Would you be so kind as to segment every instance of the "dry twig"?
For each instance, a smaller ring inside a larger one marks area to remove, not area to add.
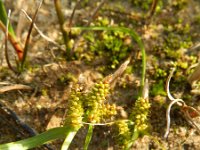
[[[0,87],[0,94],[4,93],[8,91],[17,90],[32,90],[33,88],[29,86],[20,84],[13,84],[15,85],[11,85]]]

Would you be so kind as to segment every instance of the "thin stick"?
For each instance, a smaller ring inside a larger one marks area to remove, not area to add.
[[[63,50],[64,50],[59,44],[52,39],[47,36],[39,29],[35,23],[34,22],[34,27],[36,30],[40,35],[42,37],[49,42],[53,44]],[[28,15],[24,9],[21,9],[21,10],[25,15],[30,22],[32,22],[32,20],[30,16]]]
[[[41,0],[36,10],[31,23],[28,33],[25,44],[23,57],[22,60],[21,64],[21,68],[23,71],[25,61],[26,59],[27,54],[29,45],[30,37],[34,24],[34,23],[36,19],[36,17],[41,6],[43,2],[43,0]]]
[[[6,82],[0,82],[0,85],[8,85],[12,83]]]
[[[37,131],[32,128],[27,124],[20,119],[20,118],[16,113],[6,106],[0,103],[0,108],[15,120],[15,122],[19,125],[32,136],[34,136],[38,134]],[[53,150],[53,148],[48,144],[44,144],[44,148],[45,147],[49,150]],[[18,130],[17,131],[23,135],[23,132],[22,132]]]
[[[84,124],[96,126],[102,126],[111,125],[115,123],[117,121],[112,121],[114,122],[101,123],[94,123],[82,122],[82,124]],[[122,120],[124,121],[134,123],[130,120]]]
[[[168,136],[170,128],[170,124],[171,122],[170,119],[171,121],[170,116],[171,107],[175,104],[179,102],[180,103],[181,101],[182,105],[185,105],[185,102],[181,99],[176,99],[172,101],[169,105],[166,112],[166,116],[167,122],[166,131],[164,136],[165,140]]]
[[[173,74],[175,70],[175,68],[172,68],[172,69],[169,76],[168,77],[166,83],[166,88],[168,98],[172,101],[175,100],[177,100],[171,95],[170,90],[169,88],[171,79]]]
[[[82,0],[79,0],[76,4],[70,17],[68,26],[69,30],[71,29],[72,25],[72,21],[76,10],[80,4]]]
[[[148,18],[151,18],[154,14],[156,9],[157,3],[158,5],[158,0],[153,0],[150,10],[148,14]]]
[[[11,14],[11,10],[9,8],[8,13],[8,17],[6,25],[5,40],[5,56],[7,64],[10,70],[11,70],[15,73],[17,73],[17,72],[12,66],[9,60],[8,51],[8,42],[7,44],[8,38],[8,32],[9,22]]]
[[[40,30],[39,29],[35,23],[34,22],[34,27],[39,34],[45,39],[50,42],[56,45],[57,45],[59,44],[55,42],[55,41],[43,34],[44,33]],[[21,9],[21,10],[25,15],[30,22],[33,22],[31,18],[30,16],[29,18],[29,16],[24,9]]]
[[[1,87],[0,90],[0,94],[1,94],[8,91],[17,90],[32,90],[32,87],[26,85],[18,84],[13,84],[15,85],[10,85]]]

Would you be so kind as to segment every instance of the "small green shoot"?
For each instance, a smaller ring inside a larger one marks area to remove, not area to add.
[[[94,126],[93,125],[89,125],[88,127],[88,131],[86,137],[84,147],[84,148],[82,149],[87,150],[92,137],[93,133]]]

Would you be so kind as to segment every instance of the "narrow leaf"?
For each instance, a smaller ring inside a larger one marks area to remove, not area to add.
[[[67,150],[69,147],[72,141],[78,130],[71,131],[71,129],[67,134],[67,135],[62,145],[61,150]]]
[[[86,137],[84,148],[84,150],[87,150],[92,137],[94,126],[93,125],[89,125],[88,130]]]
[[[59,128],[54,128],[42,133],[30,138],[27,138],[27,139],[9,143],[0,145],[0,150],[25,150],[36,147],[48,142],[56,139],[65,137],[68,131],[70,130],[66,127],[57,127]]]

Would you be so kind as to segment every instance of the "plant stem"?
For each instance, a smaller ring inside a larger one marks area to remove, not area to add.
[[[16,72],[14,68],[12,66],[9,60],[8,51],[8,43],[7,45],[8,37],[8,33],[9,21],[11,13],[11,10],[9,10],[8,14],[8,18],[6,24],[5,40],[5,56],[7,64],[9,68],[10,69],[14,72]]]
[[[31,33],[36,19],[37,14],[39,10],[39,9],[41,6],[43,2],[43,0],[41,0],[39,5],[38,6],[38,7],[35,12],[30,26],[28,32],[28,33],[25,44],[23,58],[22,59],[21,66],[21,70],[25,69],[24,68],[24,65],[26,58],[28,50],[30,38]]]
[[[85,140],[84,149],[85,150],[87,150],[92,137],[94,126],[93,125],[89,125],[87,135]]]
[[[9,32],[8,33],[8,39],[11,43],[15,50],[18,56],[18,58],[21,62],[23,55],[23,50],[20,44],[17,40],[15,36],[12,36],[14,35]],[[0,26],[1,30],[5,33],[6,31],[6,27],[0,20]]]
[[[7,21],[7,15],[6,10],[2,1],[3,0],[0,0],[0,19],[3,24],[6,25]],[[8,29],[9,33],[14,37],[15,37],[15,33],[11,25],[9,23]]]
[[[150,18],[154,15],[156,9],[157,3],[158,5],[158,0],[153,0],[150,10],[147,17]]]
[[[72,141],[78,130],[74,130],[73,132],[73,130],[69,130],[65,139],[62,145],[61,150],[67,150],[69,147]]]
[[[65,21],[64,22],[64,18],[61,8],[61,4],[60,0],[54,0],[54,3],[58,19],[60,25],[60,29],[62,33],[64,42],[65,44],[67,56],[67,59],[70,60],[70,49],[68,45],[69,41],[69,37],[68,33],[64,30],[63,26]]]

